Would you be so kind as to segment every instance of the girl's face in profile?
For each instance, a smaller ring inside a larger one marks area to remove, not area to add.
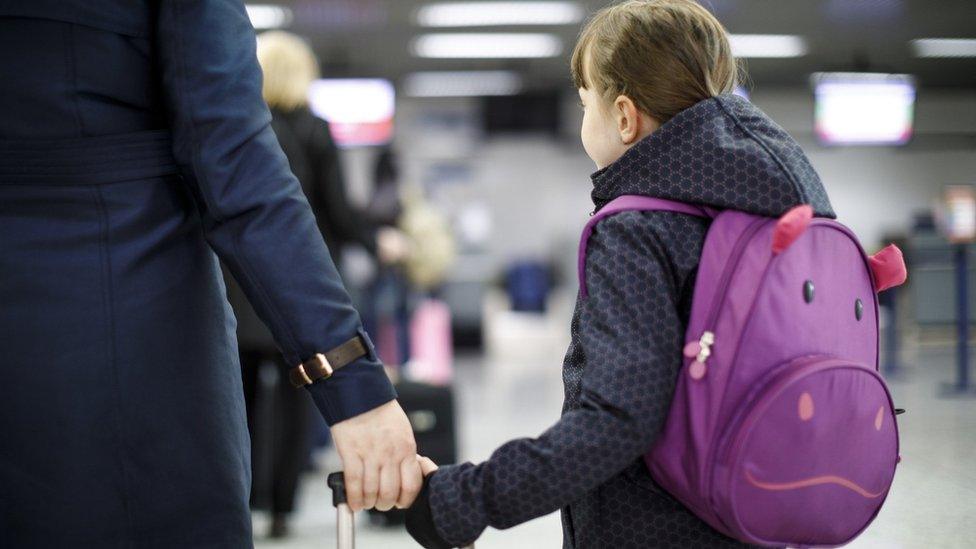
[[[581,130],[581,138],[583,146],[587,154],[596,165],[599,170],[616,161],[629,147],[622,142],[617,128],[617,121],[611,114],[611,106],[605,105],[606,101],[591,84],[590,88],[579,88],[578,92],[584,112]]]
[[[611,113],[611,105],[607,105],[607,100],[599,93],[592,77],[589,51],[583,55],[583,72],[589,87],[580,87],[578,91],[581,105],[584,111],[581,129],[581,140],[587,154],[599,169],[606,167],[620,157],[628,148],[621,143],[616,127],[616,122]]]
[[[578,92],[584,112],[581,130],[581,139],[586,153],[594,162],[599,170],[616,161],[633,145],[657,129],[660,125],[653,117],[639,111],[633,100],[621,94],[611,102],[597,90],[593,80],[587,73],[586,82],[590,82],[589,87],[579,87]],[[584,59],[584,72],[589,73],[589,60]]]

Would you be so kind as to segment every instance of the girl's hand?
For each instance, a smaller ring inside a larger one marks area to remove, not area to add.
[[[438,469],[438,467],[433,461],[428,458],[423,456],[417,455],[417,460],[420,466],[423,476],[427,477]]]

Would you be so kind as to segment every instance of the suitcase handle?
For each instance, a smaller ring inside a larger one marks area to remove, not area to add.
[[[341,504],[346,504],[347,502],[343,472],[339,471],[340,472],[334,472],[328,475],[327,482],[328,487],[332,490],[333,496],[333,504],[336,508]]]
[[[337,512],[337,549],[355,549],[355,532],[354,515],[348,505],[347,500],[344,477],[342,472],[335,472],[328,475],[327,484],[332,491],[333,495],[333,504],[336,508]]]
[[[342,472],[335,472],[328,475],[327,480],[327,484],[333,493],[333,504],[337,510],[337,545],[338,549],[354,549],[355,545],[354,532],[354,525],[353,514],[349,508],[347,502],[344,477]],[[461,548],[464,549],[475,549],[473,544]]]

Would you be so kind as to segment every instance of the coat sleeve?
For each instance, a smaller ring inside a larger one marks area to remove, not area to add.
[[[591,238],[586,268],[590,297],[577,303],[582,308],[577,337],[586,361],[582,382],[581,407],[566,412],[558,422],[538,437],[513,440],[499,447],[485,463],[443,467],[431,477],[423,494],[425,502],[410,509],[407,525],[417,540],[429,547],[451,547],[473,542],[487,526],[507,528],[554,511],[576,501],[625,469],[650,448],[660,431],[670,405],[680,361],[683,326],[678,309],[682,285],[650,221],[639,212],[628,212],[602,220]]]
[[[272,332],[288,364],[297,364],[318,352],[328,351],[362,331],[361,324],[331,260],[307,202],[270,127],[271,115],[261,96],[261,72],[255,56],[255,34],[240,0],[167,0],[159,3],[155,35],[160,77],[173,133],[174,153],[185,180],[196,196],[207,240],[229,269]],[[329,425],[370,410],[392,399],[396,395],[373,352],[337,372],[333,377],[307,387]]]

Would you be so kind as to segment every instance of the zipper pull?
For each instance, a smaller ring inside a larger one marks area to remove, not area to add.
[[[705,375],[707,370],[706,363],[711,354],[711,347],[715,341],[715,336],[713,332],[705,331],[699,340],[690,342],[685,346],[683,354],[688,358],[696,358],[689,367],[689,375],[695,380],[701,380]]]

